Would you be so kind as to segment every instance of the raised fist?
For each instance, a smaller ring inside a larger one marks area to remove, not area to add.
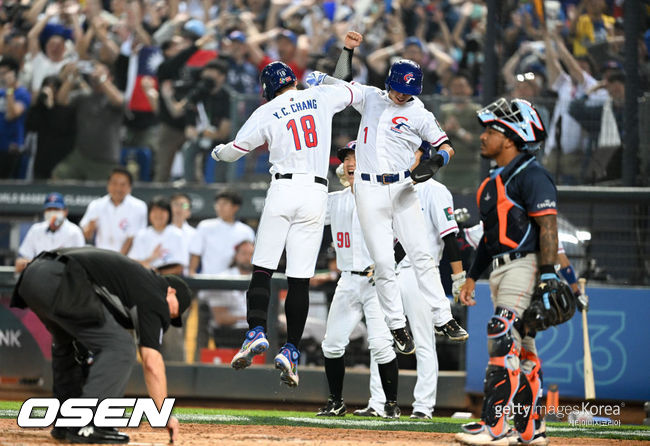
[[[360,33],[353,31],[348,31],[345,37],[344,42],[344,47],[349,49],[353,49],[359,47],[363,41],[363,37]]]

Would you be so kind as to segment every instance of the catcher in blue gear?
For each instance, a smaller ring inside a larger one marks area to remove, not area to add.
[[[489,282],[495,312],[487,324],[489,362],[486,371],[483,405],[480,422],[464,424],[456,439],[465,444],[495,444],[502,439],[510,444],[547,444],[543,420],[537,412],[537,401],[542,393],[542,372],[534,340],[535,330],[550,322],[560,322],[565,319],[546,312],[539,318],[533,313],[544,309],[536,296],[556,298],[561,304],[565,296],[554,268],[558,251],[557,212],[557,191],[551,176],[536,160],[534,154],[546,136],[544,124],[532,104],[522,99],[507,100],[502,98],[477,111],[479,121],[485,129],[481,136],[481,156],[495,161],[497,166],[477,189],[477,202],[484,232],[465,284],[461,289],[460,302],[470,306],[476,303],[472,297],[476,281],[487,267],[492,266]],[[509,409],[513,411],[514,429],[510,429],[507,419]]]

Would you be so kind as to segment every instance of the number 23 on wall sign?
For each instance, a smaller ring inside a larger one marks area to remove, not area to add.
[[[302,129],[304,142],[306,147],[309,148],[315,147],[318,143],[317,133],[316,131],[314,119],[312,115],[306,115],[300,118],[300,122]],[[298,128],[295,119],[292,119],[287,122],[286,128],[292,132],[296,150],[298,151],[302,149]]]

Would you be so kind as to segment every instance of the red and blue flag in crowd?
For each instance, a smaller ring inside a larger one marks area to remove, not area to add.
[[[142,84],[142,79],[147,76],[153,78],[157,89],[158,85],[156,74],[158,67],[163,60],[163,56],[161,51],[158,47],[150,46],[144,46],[139,51],[137,55],[137,71],[134,85],[129,104],[129,109],[133,111],[150,112],[154,111],[145,94]]]

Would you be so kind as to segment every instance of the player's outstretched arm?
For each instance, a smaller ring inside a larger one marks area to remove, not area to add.
[[[243,156],[248,152],[243,149],[239,148],[232,142],[225,144],[219,144],[212,150],[211,155],[214,160],[217,161],[233,162],[237,160]]]

